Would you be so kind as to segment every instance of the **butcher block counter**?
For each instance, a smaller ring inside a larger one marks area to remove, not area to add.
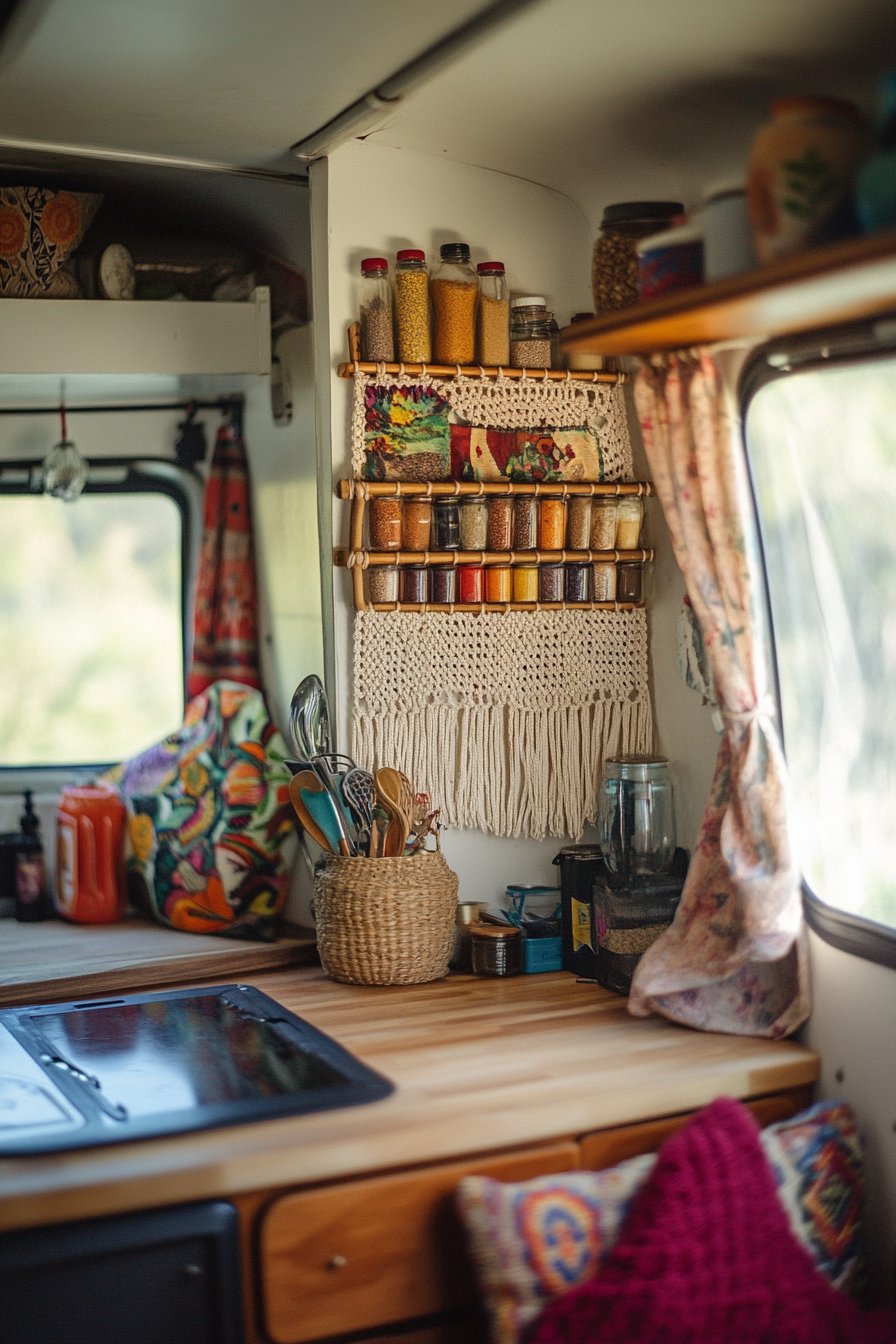
[[[380,1328],[384,1340],[394,1322],[420,1322],[415,1342],[474,1337],[472,1284],[444,1212],[460,1174],[476,1170],[512,1180],[582,1166],[597,1169],[656,1146],[685,1116],[722,1094],[750,1101],[761,1124],[787,1116],[807,1104],[819,1069],[816,1054],[801,1045],[695,1032],[659,1019],[633,1019],[623,999],[563,972],[498,980],[458,976],[420,987],[364,988],[333,983],[316,967],[264,972],[243,979],[334,1038],[397,1085],[393,1096],[366,1106],[59,1155],[0,1159],[0,1231],[212,1199],[234,1202],[242,1223],[247,1339],[293,1342]]]

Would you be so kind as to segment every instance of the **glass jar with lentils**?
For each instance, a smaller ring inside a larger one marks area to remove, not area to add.
[[[412,249],[398,251],[396,260],[394,305],[398,360],[407,363],[428,363],[431,359],[431,338],[429,304],[429,279],[424,251]]]
[[[680,202],[660,201],[636,201],[605,206],[598,240],[594,248],[592,281],[596,314],[625,309],[638,304],[638,259],[635,246],[638,240],[669,227],[674,217],[683,213],[684,207]]]
[[[359,307],[361,360],[371,362],[392,362],[394,358],[392,291],[388,275],[388,264],[385,258],[365,258],[361,263],[360,303]]]

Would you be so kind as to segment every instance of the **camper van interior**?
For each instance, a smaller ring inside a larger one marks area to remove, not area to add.
[[[0,1339],[5,1344],[269,1344],[780,1341],[896,1339],[896,826],[896,16],[889,0],[444,0],[440,5],[348,0],[0,0]]]

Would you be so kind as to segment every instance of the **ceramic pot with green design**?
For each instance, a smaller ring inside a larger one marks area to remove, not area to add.
[[[870,128],[860,109],[851,103],[832,98],[796,97],[778,100],[771,107],[772,121],[758,132],[751,151],[748,184],[748,201],[754,247],[761,263],[771,262],[822,242],[831,241],[855,231],[850,197],[857,170],[871,148]]]

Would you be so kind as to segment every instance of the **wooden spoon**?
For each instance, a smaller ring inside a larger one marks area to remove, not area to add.
[[[377,797],[380,805],[390,818],[390,823],[384,843],[384,857],[399,857],[403,855],[410,829],[410,822],[398,799],[401,788],[398,772],[386,767],[377,771],[374,778]]]
[[[306,830],[325,850],[347,856],[351,851],[341,831],[332,798],[313,770],[303,770],[292,777],[289,786],[290,797],[296,812]]]

